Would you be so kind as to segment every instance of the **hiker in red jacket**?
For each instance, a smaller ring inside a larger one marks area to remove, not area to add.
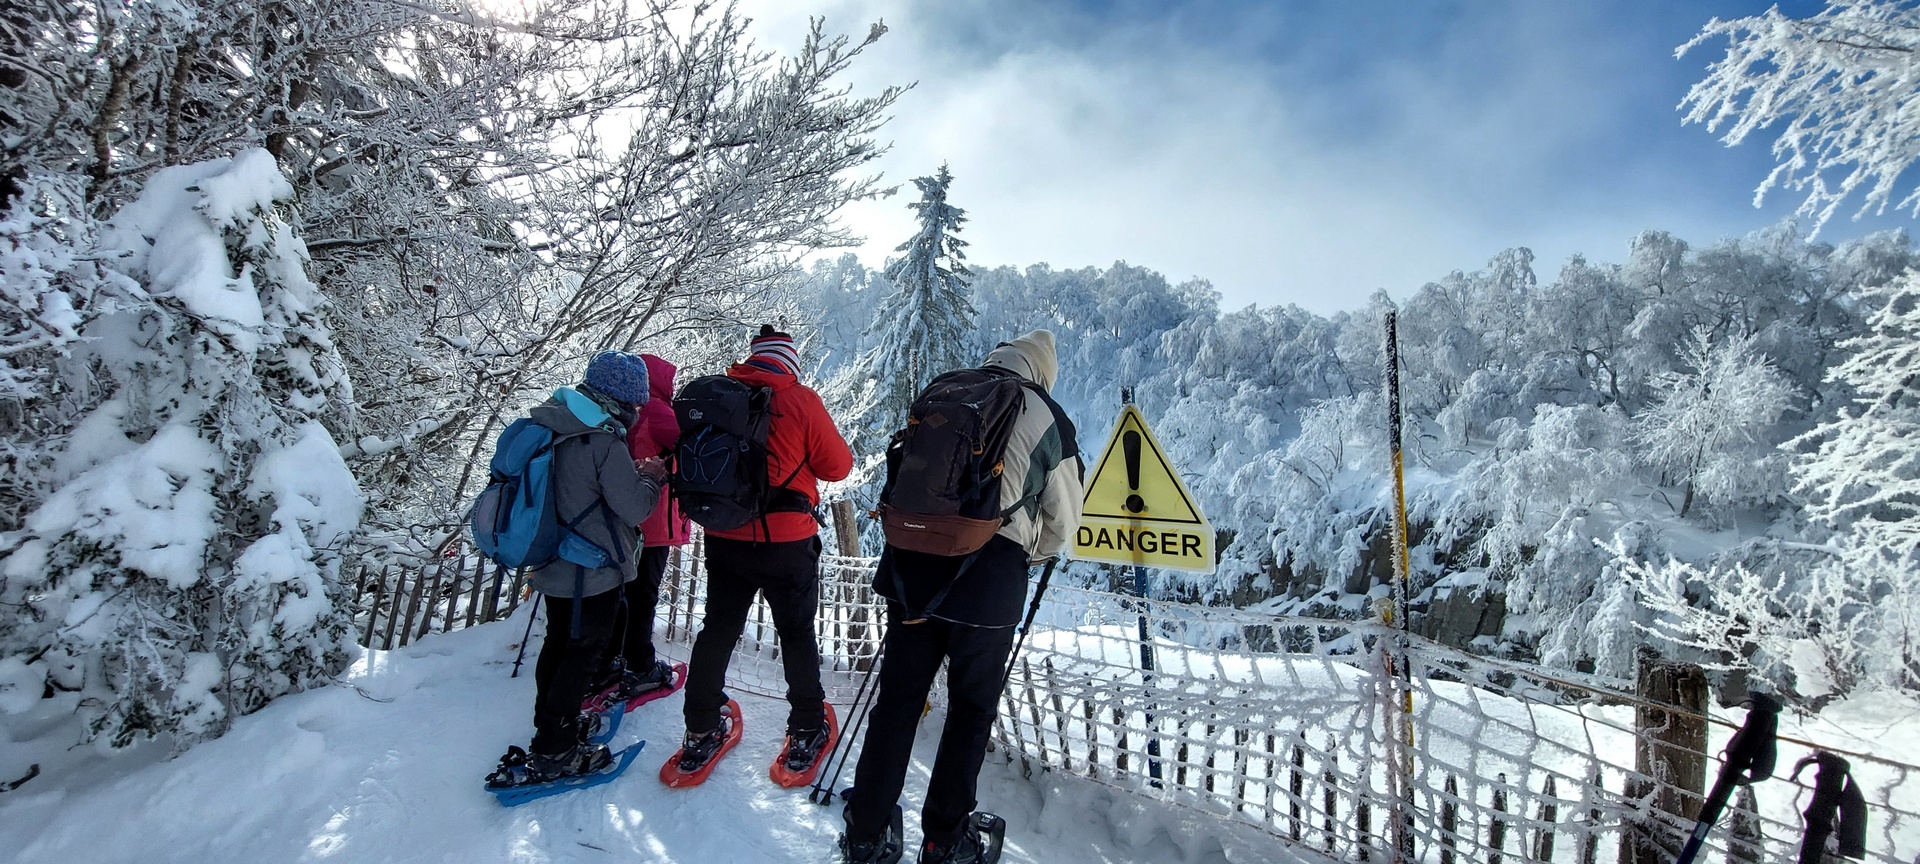
[[[607,702],[624,701],[673,683],[673,669],[657,656],[653,642],[655,612],[670,548],[688,543],[691,523],[675,505],[665,485],[660,489],[658,505],[639,527],[643,544],[639,557],[637,578],[625,584],[625,615],[617,621],[593,692],[613,691]],[[670,459],[680,431],[672,406],[676,365],[654,354],[640,354],[647,371],[650,397],[627,432],[627,444],[633,460]]]
[[[742,631],[756,592],[764,594],[779,638],[790,706],[788,762],[802,756],[809,766],[829,739],[814,622],[818,604],[818,564],[822,549],[816,520],[809,508],[776,507],[736,529],[706,531],[706,560],[709,577],[704,622],[691,653],[684,709],[687,733],[677,766],[682,774],[700,773],[721,753],[731,727],[721,712],[728,701],[723,689],[729,658]],[[852,453],[816,392],[798,381],[799,359],[791,337],[765,325],[751,343],[751,356],[727,370],[727,378],[772,389],[766,450],[768,478],[773,498],[786,497],[813,509],[821,499],[815,482],[845,479],[852,467]]]

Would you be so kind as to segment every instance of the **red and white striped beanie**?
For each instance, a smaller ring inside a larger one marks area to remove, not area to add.
[[[800,369],[798,353],[791,335],[777,331],[769,324],[763,324],[758,334],[751,339],[751,350],[749,361],[758,360],[769,361],[778,365],[786,372],[797,375]]]

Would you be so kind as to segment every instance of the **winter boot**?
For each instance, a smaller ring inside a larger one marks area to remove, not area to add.
[[[826,727],[816,729],[790,731],[785,756],[785,766],[788,771],[797,773],[808,771],[813,768],[822,751],[831,741],[831,734]]]
[[[720,722],[714,729],[704,733],[688,732],[685,737],[677,765],[678,770],[683,773],[691,773],[698,772],[717,756],[727,741],[730,723],[724,715]]]
[[[852,844],[843,832],[838,842],[839,864],[896,864],[902,860],[904,855],[903,824],[903,809],[896,804],[885,835],[878,842]]]
[[[629,701],[643,694],[673,684],[674,674],[672,667],[664,661],[657,660],[650,668],[638,671],[630,670],[623,671],[607,699],[608,703]]]
[[[977,812],[970,815],[958,837],[949,845],[943,846],[930,839],[920,849],[919,864],[997,864],[1004,843],[1005,823],[999,816]]]
[[[614,763],[611,754],[604,745],[582,743],[558,754],[530,754],[518,746],[510,747],[495,770],[487,779],[487,787],[491,789],[504,789],[552,782],[557,780],[594,773]]]
[[[611,739],[617,732],[620,719],[608,711],[582,713],[578,721],[578,737],[581,742],[590,744],[595,743],[603,744]]]

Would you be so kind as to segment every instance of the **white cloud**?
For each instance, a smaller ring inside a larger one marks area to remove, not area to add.
[[[825,15],[829,29],[857,35],[881,17],[892,29],[853,70],[857,92],[917,80],[880,136],[895,147],[878,165],[892,184],[930,173],[945,161],[955,176],[950,200],[968,211],[969,260],[976,265],[1104,266],[1120,259],[1162,271],[1171,279],[1207,278],[1223,293],[1225,305],[1296,303],[1322,313],[1357,306],[1377,287],[1400,297],[1453,269],[1475,269],[1503,247],[1532,245],[1546,279],[1575,250],[1600,260],[1619,260],[1631,235],[1645,227],[1671,228],[1700,243],[1713,238],[1684,232],[1716,222],[1678,207],[1581,190],[1581,142],[1605,132],[1622,96],[1604,85],[1636,56],[1603,46],[1568,51],[1592,26],[1592,14],[1535,14],[1525,3],[1451,22],[1431,43],[1356,59],[1312,50],[1277,58],[1257,35],[1291,23],[1256,9],[1214,41],[1198,42],[1192,32],[1091,17],[1064,20],[1009,3],[969,4],[963,14],[919,4],[831,0],[800,10],[780,0],[745,3],[762,42],[780,50],[798,42],[808,14]],[[857,253],[873,267],[914,230],[904,194],[850,206],[843,217],[869,241]],[[1645,222],[1655,210],[1673,221]]]

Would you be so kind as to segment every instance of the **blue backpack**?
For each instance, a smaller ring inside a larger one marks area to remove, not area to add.
[[[624,556],[616,556],[571,529],[598,509],[605,513],[603,501],[565,523],[556,512],[552,467],[554,447],[558,442],[551,429],[525,417],[510,424],[499,436],[490,465],[490,482],[477,498],[471,514],[470,528],[477,548],[489,559],[506,568],[537,568],[561,559],[591,570],[624,562]]]
[[[490,483],[477,498],[471,517],[471,531],[477,547],[488,558],[507,568],[540,567],[555,559],[566,532],[557,517],[553,495],[552,468],[554,437],[551,429],[523,417],[510,424],[500,435],[490,464]]]

